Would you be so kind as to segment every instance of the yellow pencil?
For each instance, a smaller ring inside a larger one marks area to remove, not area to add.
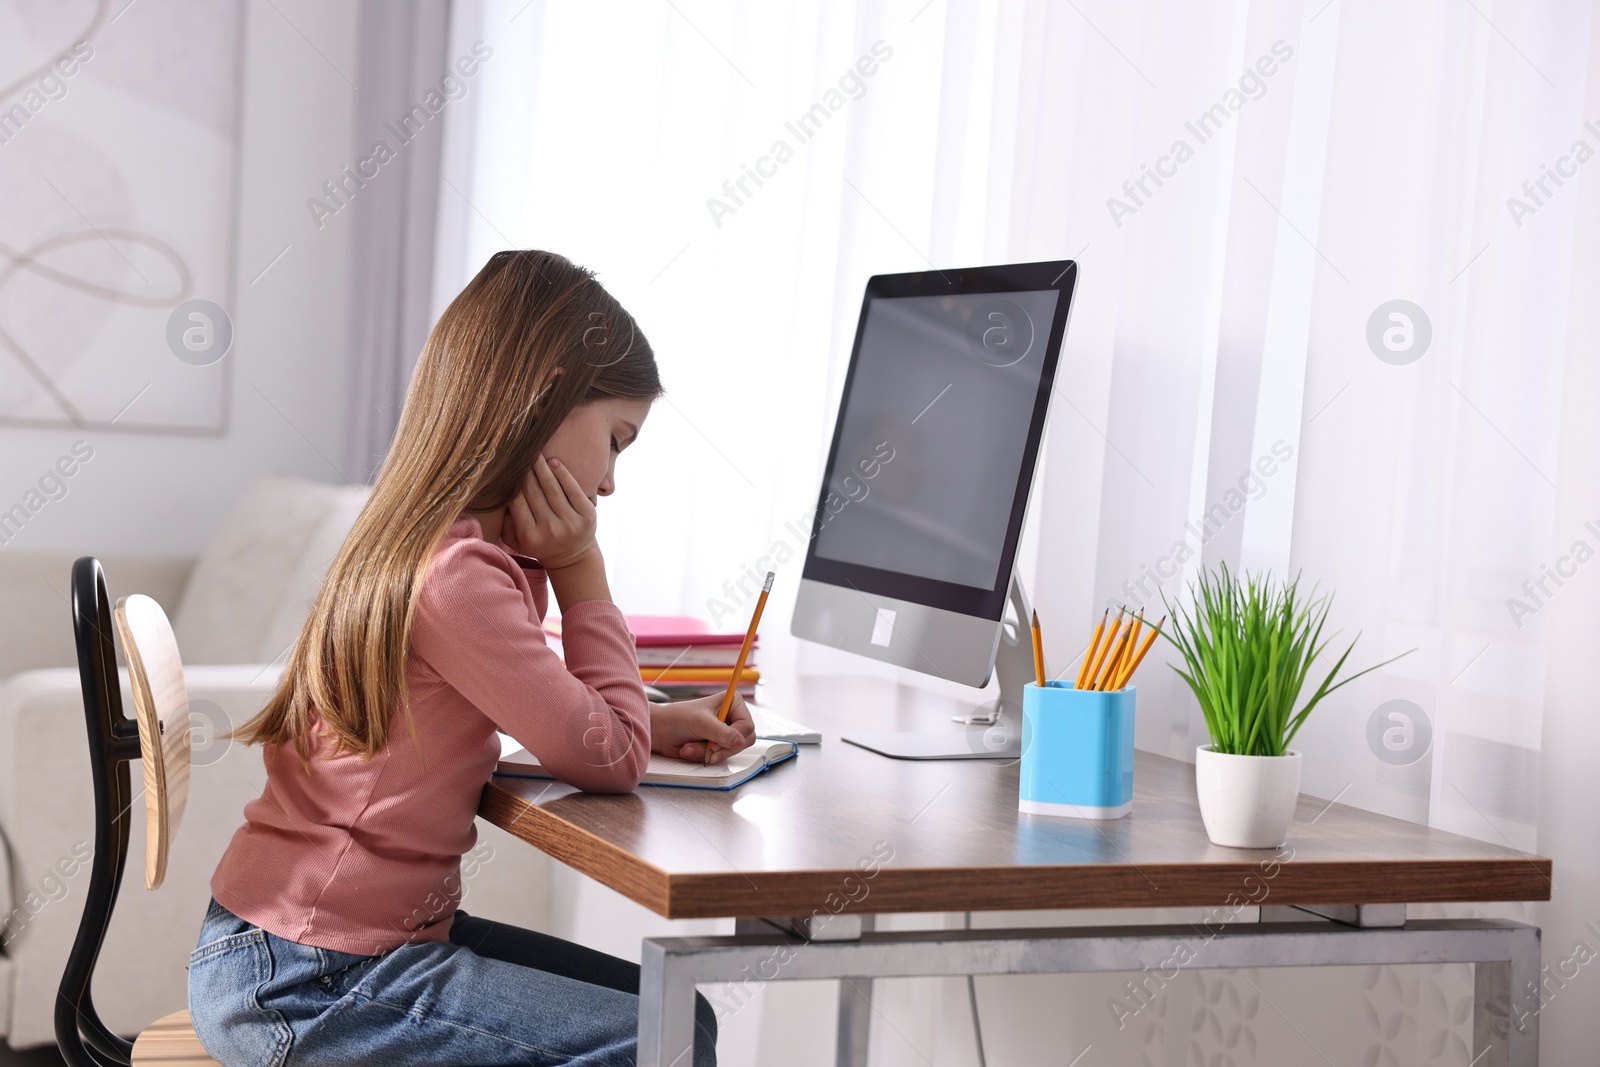
[[[1094,689],[1096,680],[1099,676],[1103,663],[1115,641],[1118,629],[1125,609],[1119,608],[1119,613],[1105,636],[1105,641],[1096,654],[1094,662],[1087,675],[1085,689]]]
[[[1088,679],[1086,688],[1092,691],[1098,690],[1100,680],[1114,655],[1118,639],[1122,630],[1121,616],[1124,612],[1119,612],[1119,617],[1113,621],[1106,634],[1104,643],[1097,657]]]
[[[1143,628],[1143,609],[1141,609],[1131,625],[1127,643],[1121,651],[1120,655],[1110,670],[1106,688],[1112,692],[1120,688],[1118,682],[1124,669],[1130,661],[1138,644],[1140,633]]]
[[[1098,649],[1109,614],[1108,607],[1103,613],[1102,618],[1096,626],[1092,634],[1091,642],[1083,655],[1078,673],[1075,680],[1075,688],[1080,690],[1084,688],[1090,665]]]
[[[774,582],[775,572],[768,571],[739,653],[718,711],[718,720],[726,724],[733,698],[748,655],[756,635],[758,625],[769,593]],[[708,740],[704,762],[708,765],[716,746]]]
[[[1032,613],[1031,627],[1033,656],[1037,687],[1043,688],[1046,686],[1046,680],[1042,648],[1042,638],[1037,612],[1035,609]]]
[[[1124,688],[1159,635],[1167,617],[1163,616],[1147,636],[1143,644],[1129,666],[1121,673],[1117,688]]]
[[[1118,637],[1115,647],[1103,666],[1092,688],[1098,691],[1106,691],[1110,682],[1113,665],[1118,661],[1124,653],[1126,645],[1134,624],[1134,619],[1130,618]]]

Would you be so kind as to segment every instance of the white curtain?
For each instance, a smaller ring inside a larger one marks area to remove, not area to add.
[[[412,370],[432,322],[428,300],[435,272],[438,192],[443,143],[437,116],[457,93],[444,78],[461,79],[445,54],[450,5],[439,0],[361,0],[357,127],[352,138],[355,166],[344,169],[310,206],[315,216],[353,205],[356,229],[351,340],[348,471],[365,483],[372,482],[394,436]]]
[[[871,273],[1069,257],[1082,268],[1020,567],[1047,626],[1047,656],[1060,672],[1101,606],[1176,597],[1202,564],[1297,573],[1335,593],[1332,617],[1358,666],[1416,651],[1335,694],[1300,735],[1307,792],[1555,858],[1552,904],[1483,909],[1541,923],[1549,965],[1600,946],[1600,866],[1587,816],[1600,802],[1595,711],[1600,485],[1596,308],[1600,52],[1588,4],[1224,2],[1184,5],[1095,2],[707,2],[459,4],[450,53],[491,44],[471,105],[450,114],[435,312],[497,247],[551,247],[598,271],[651,337],[669,389],[602,508],[602,537],[618,595],[630,610],[718,615],[726,582],[781,540],[812,506],[864,282]],[[1467,1063],[1467,968],[1371,969],[1367,972],[1187,973],[1133,1024],[1119,1029],[1107,1004],[1122,984],[1112,978],[979,980],[989,1062],[1119,1063]],[[878,986],[874,1063],[976,1063],[960,983],[908,980]],[[826,989],[775,989],[728,1021],[724,1063],[807,1063],[827,1058]],[[560,931],[633,955],[640,931],[667,929],[609,894],[571,879],[558,891]],[[1168,671],[1144,667],[1139,746],[1183,759],[1205,738],[1197,710]],[[1600,1037],[1600,982],[1572,978],[1541,1011],[1546,1063],[1583,1063]],[[771,671],[867,670],[866,663],[773,639],[763,665]],[[1118,916],[980,916],[979,923],[1115,920]],[[786,630],[792,580],[767,610],[774,637]]]

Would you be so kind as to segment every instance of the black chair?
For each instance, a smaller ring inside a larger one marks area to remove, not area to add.
[[[188,788],[190,731],[181,661],[167,616],[155,601],[141,594],[120,598],[112,611],[100,562],[91,556],[77,559],[72,572],[72,613],[87,726],[95,800],[95,846],[83,916],[62,979],[54,1018],[59,1049],[70,1067],[127,1067],[162,1064],[166,1067],[220,1067],[197,1040],[186,1009],[161,1018],[131,1042],[106,1028],[92,1005],[92,976],[116,903],[129,848],[132,807],[137,798],[131,790],[129,764],[138,760],[143,765],[146,829],[146,888],[157,889],[164,878],[168,849],[182,815]],[[126,718],[122,709],[113,628],[121,635],[137,716]]]

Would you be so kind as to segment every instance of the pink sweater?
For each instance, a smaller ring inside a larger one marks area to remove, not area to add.
[[[405,943],[446,939],[461,892],[460,859],[476,843],[475,813],[499,753],[496,726],[518,740],[561,780],[591,792],[626,792],[639,784],[649,758],[649,717],[633,641],[620,610],[609,601],[581,601],[562,613],[565,665],[544,640],[541,623],[548,604],[546,575],[537,562],[484,539],[479,521],[463,513],[449,529],[430,563],[417,601],[405,672],[420,754],[396,705],[386,745],[367,762],[349,753],[330,758],[323,732],[313,734],[311,774],[304,773],[292,745],[282,745],[275,758],[264,752],[269,780],[261,796],[251,801],[209,884],[217,902],[247,921],[290,941],[370,956]]]

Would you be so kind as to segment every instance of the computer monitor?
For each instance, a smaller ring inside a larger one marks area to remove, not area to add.
[[[897,758],[996,758],[1019,750],[1021,686],[1033,677],[1026,596],[1012,573],[1077,273],[1072,260],[874,276],[868,280],[790,627],[795,636],[975,687],[986,686],[999,661],[1001,698],[960,719],[970,727],[912,734],[852,734],[846,740]]]

